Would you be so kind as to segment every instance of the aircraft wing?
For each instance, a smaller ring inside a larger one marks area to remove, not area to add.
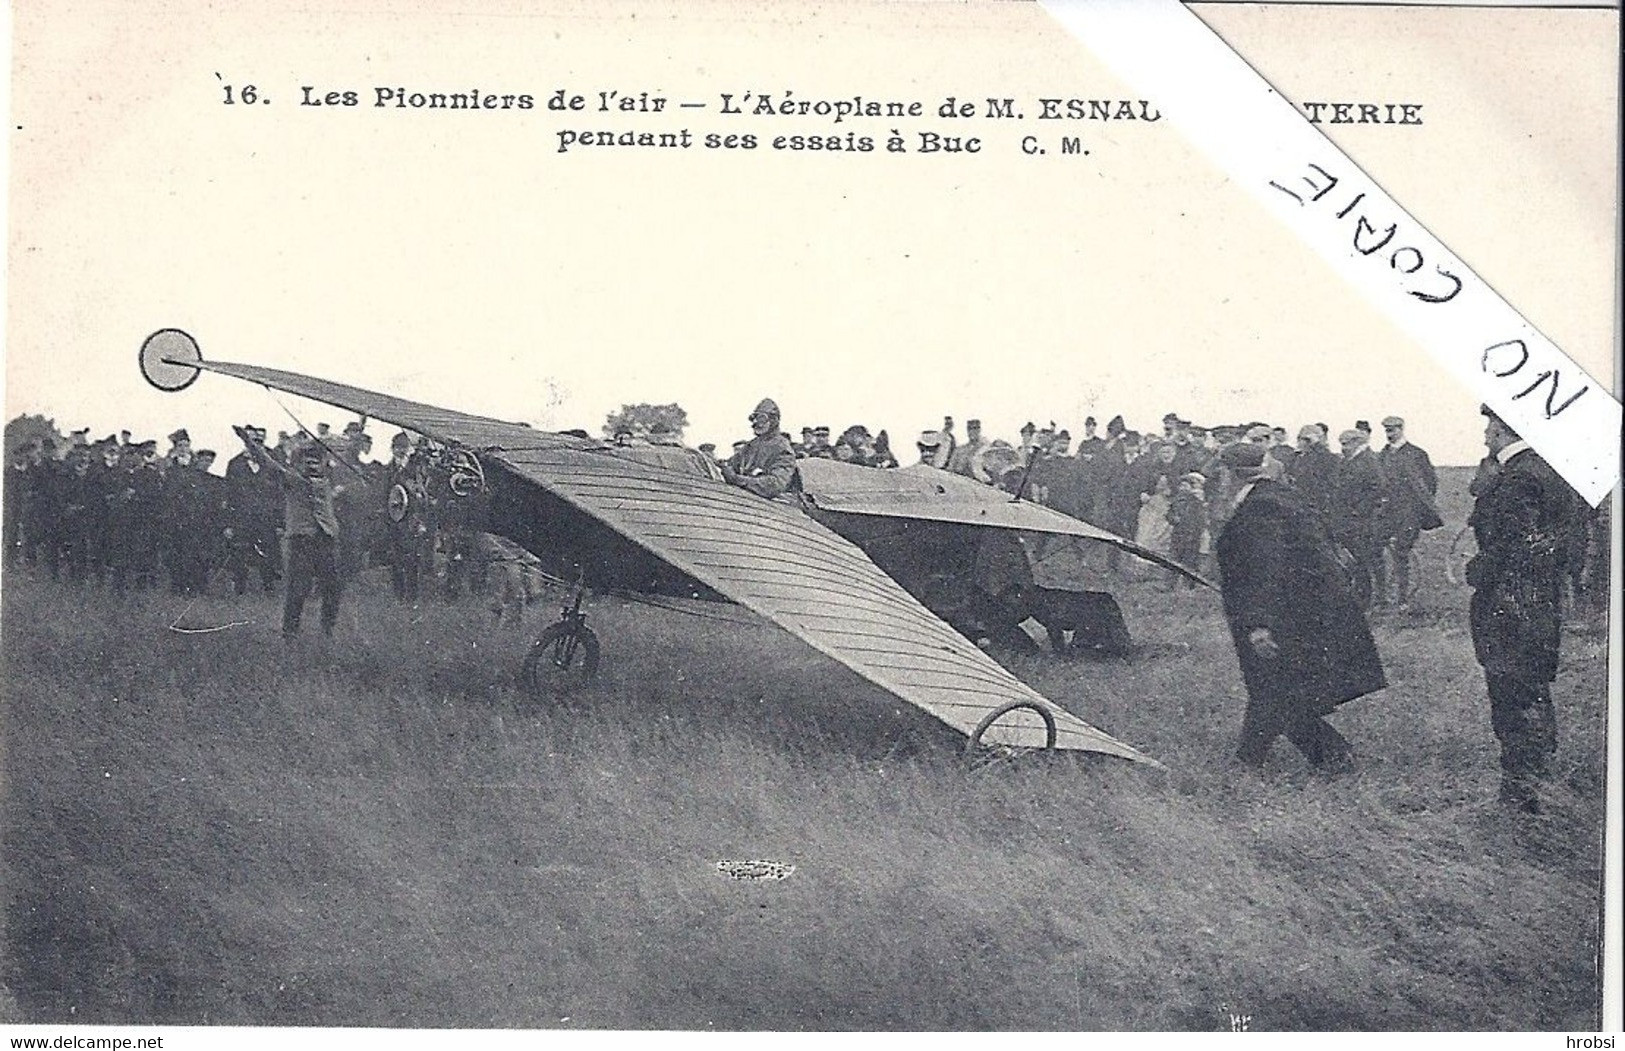
[[[582,449],[602,447],[602,442],[537,430],[526,425],[451,410],[283,370],[236,363],[195,360],[184,364],[329,404],[409,429],[443,442],[455,441],[474,450],[539,446]]]
[[[1109,544],[1211,587],[1210,581],[1166,556],[1076,518],[1028,500],[1016,500],[1002,490],[953,473],[922,464],[894,470],[880,470],[824,459],[799,460],[804,491],[816,508],[829,512],[933,521],[1073,537]]]
[[[1159,765],[1040,695],[935,616],[882,571],[858,547],[789,505],[762,499],[739,488],[615,456],[596,443],[443,409],[297,374],[248,365],[198,361],[196,367],[325,402],[482,452],[731,600],[764,617],[883,688],[968,736],[992,710],[1016,701],[1044,707],[1056,720],[1058,748],[1092,751]],[[1033,713],[1017,711],[988,730],[983,739],[990,744],[1041,746],[1043,727]]]

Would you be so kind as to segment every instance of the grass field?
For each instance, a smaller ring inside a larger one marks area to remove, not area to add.
[[[199,600],[187,624],[252,623],[201,635],[167,630],[186,604],[165,594],[123,602],[17,573],[3,581],[4,1010],[24,1021],[393,1026],[792,1029],[1227,1029],[1242,1014],[1252,1029],[1588,1029],[1597,1024],[1606,634],[1570,632],[1556,689],[1562,750],[1546,814],[1514,817],[1496,804],[1497,752],[1465,625],[1465,593],[1443,580],[1441,550],[1464,517],[1463,476],[1453,475],[1448,526],[1425,539],[1426,616],[1374,626],[1392,686],[1332,717],[1358,749],[1355,771],[1329,779],[1311,773],[1283,741],[1260,777],[1230,761],[1244,696],[1215,595],[1130,585],[1119,595],[1140,647],[1131,661],[1095,663],[999,655],[1046,695],[1165,762],[1167,773],[1112,760],[1061,755],[969,771],[958,759],[959,739],[776,629],[729,609],[723,623],[603,599],[591,612],[606,649],[600,681],[565,708],[525,712],[513,676],[528,636],[494,629],[481,605],[397,607],[375,580],[352,589],[336,640],[283,647],[274,598]],[[790,878],[761,884],[723,879],[716,862],[760,858],[795,864]]]

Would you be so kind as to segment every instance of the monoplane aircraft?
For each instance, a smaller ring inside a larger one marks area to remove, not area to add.
[[[179,329],[162,329],[144,341],[139,361],[146,380],[161,391],[183,391],[205,370],[322,402],[414,431],[440,445],[438,490],[449,514],[471,528],[507,537],[532,553],[560,578],[578,581],[572,600],[531,649],[524,666],[527,685],[537,691],[592,675],[600,650],[580,605],[586,589],[738,603],[969,738],[969,747],[1072,749],[1155,762],[1040,695],[938,616],[865,552],[864,544],[886,561],[884,537],[872,523],[906,519],[907,489],[876,494],[845,474],[845,487],[814,472],[805,510],[690,472],[645,462],[610,443],[441,408],[274,368],[204,360],[196,340]],[[943,479],[926,479],[924,518],[943,526],[1024,531],[1138,548],[1057,512],[980,493],[972,499],[944,500]],[[411,495],[391,493],[392,513],[402,513]]]

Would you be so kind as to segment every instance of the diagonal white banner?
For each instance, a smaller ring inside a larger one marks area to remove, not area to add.
[[[1620,470],[1621,407],[1607,386],[1588,375],[1390,197],[1203,22],[1176,0],[1039,0],[1042,6],[1109,68],[1155,104],[1173,126],[1276,215],[1525,438],[1593,506],[1613,489]]]

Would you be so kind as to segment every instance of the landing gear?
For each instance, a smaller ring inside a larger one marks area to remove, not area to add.
[[[585,586],[578,579],[569,601],[561,610],[560,620],[549,626],[532,647],[523,664],[522,681],[534,701],[542,702],[580,690],[596,676],[600,660],[600,644],[595,634],[586,624],[586,615],[582,609]]]
[[[964,751],[964,759],[973,770],[994,764],[1009,761],[1031,752],[1054,752],[1057,740],[1057,727],[1053,713],[1037,702],[1022,700],[1008,703],[988,712],[970,735]],[[1019,710],[1035,712],[1041,718],[1044,731],[1044,745],[1040,748],[1036,746],[988,745],[983,743],[983,735],[1006,715]]]

